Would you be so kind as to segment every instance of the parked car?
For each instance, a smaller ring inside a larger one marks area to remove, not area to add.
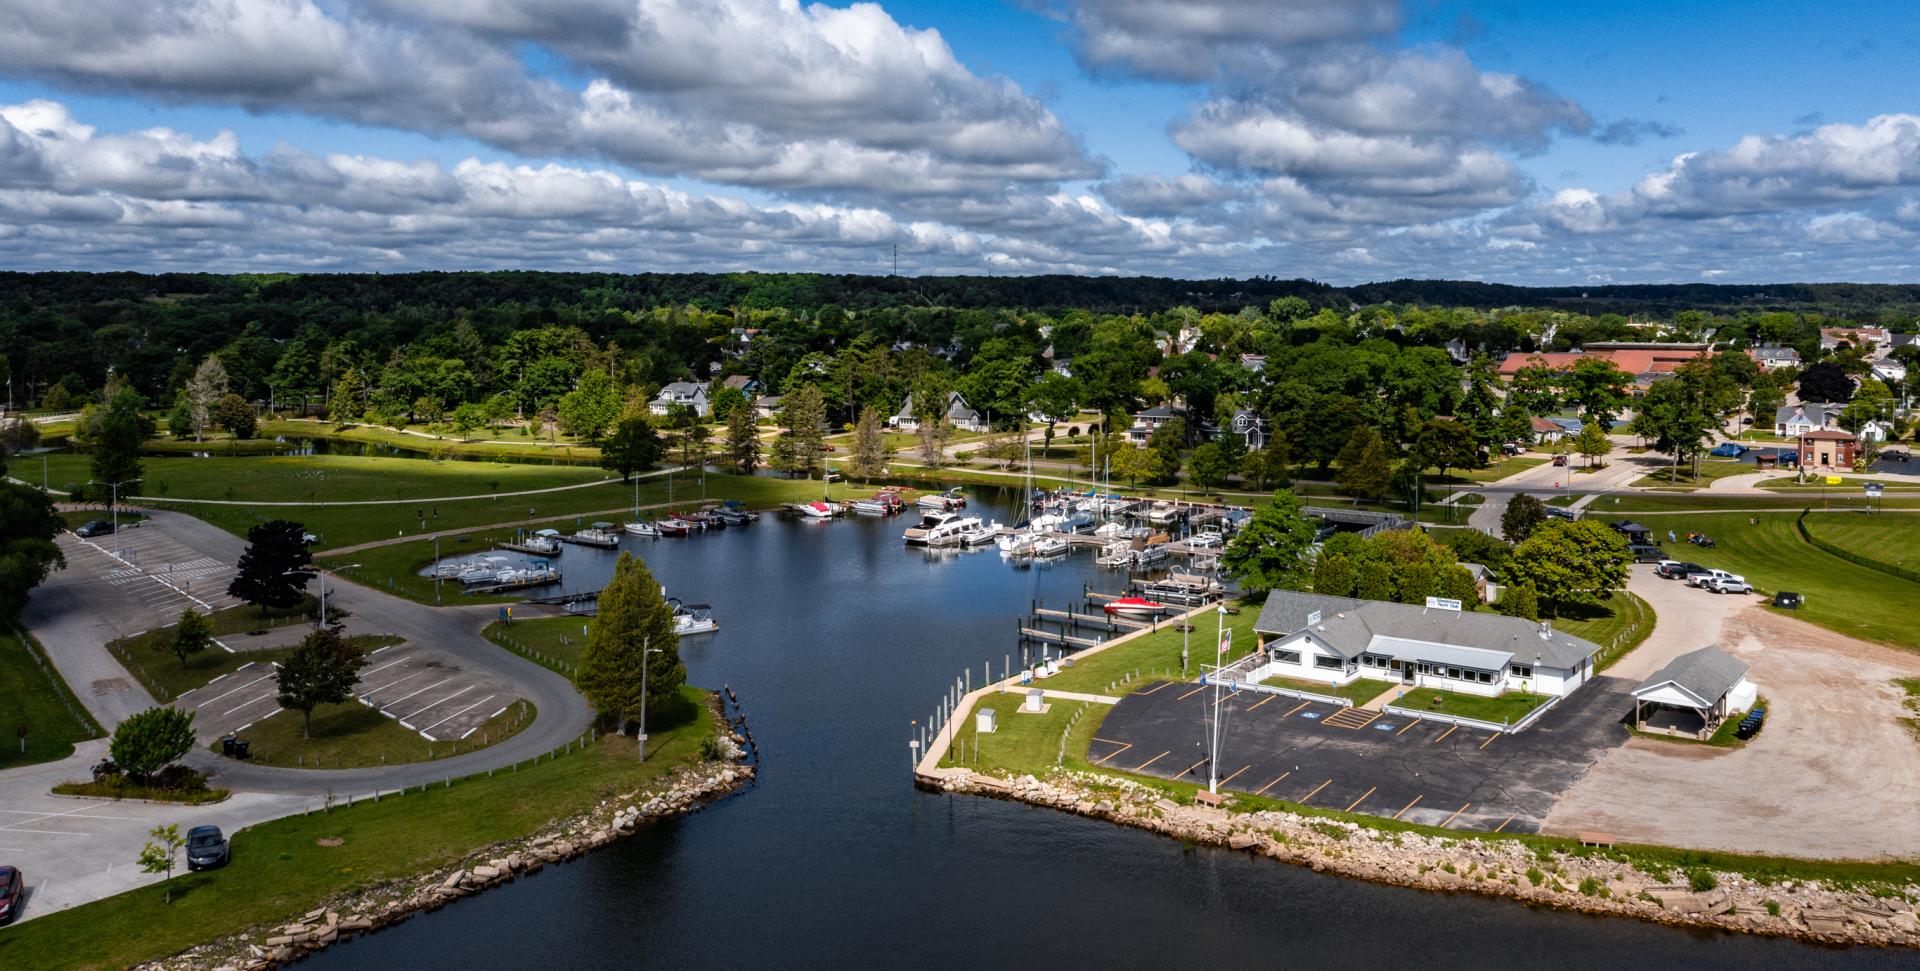
[[[1739,593],[1744,594],[1752,592],[1752,588],[1743,577],[1736,575],[1731,576],[1715,577],[1705,584],[1705,588],[1717,594]]]
[[[1544,511],[1548,517],[1568,520],[1572,520],[1576,519],[1576,513],[1573,511],[1564,507],[1552,506],[1547,506]]]
[[[105,520],[93,520],[83,524],[74,530],[76,536],[88,538],[113,533],[114,529],[112,522]]]
[[[1718,457],[1740,457],[1747,453],[1750,449],[1746,446],[1733,442],[1724,442],[1710,450],[1710,455]]]
[[[0,866],[0,924],[9,923],[14,920],[21,906],[24,890],[24,876],[17,867],[7,866]]]
[[[1629,552],[1633,555],[1635,563],[1656,563],[1665,562],[1665,553],[1659,546],[1644,544],[1633,544],[1629,546]]]
[[[1568,465],[1568,456],[1563,454],[1553,456],[1552,465],[1556,467],[1563,467]]]
[[[1705,567],[1699,564],[1686,561],[1663,560],[1656,566],[1654,571],[1656,575],[1665,579],[1681,579],[1691,572],[1704,571]]]
[[[186,857],[189,870],[209,869],[223,866],[228,862],[230,853],[228,841],[224,837],[219,827],[210,825],[194,826],[188,833]]]
[[[1516,456],[1526,452],[1525,446],[1514,442],[1508,442],[1501,445],[1502,453],[1508,456]]]
[[[1774,607],[1786,609],[1799,609],[1803,602],[1803,597],[1800,593],[1794,592],[1782,591],[1776,593],[1773,602]]]
[[[1690,586],[1705,588],[1710,584],[1721,579],[1733,579],[1737,576],[1727,571],[1715,569],[1709,569],[1702,571],[1689,573],[1686,578],[1686,582]]]

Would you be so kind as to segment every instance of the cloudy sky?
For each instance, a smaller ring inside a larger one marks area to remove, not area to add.
[[[0,268],[170,270],[379,270],[488,268],[887,271],[896,244],[902,272],[1305,276],[1337,283],[1419,276],[1549,284],[1814,280],[1920,282],[1920,12],[1908,2],[1437,0],[914,0],[803,5],[774,0],[0,0]]]

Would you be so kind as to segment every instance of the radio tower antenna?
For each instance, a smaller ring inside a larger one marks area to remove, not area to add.
[[[891,244],[892,275],[899,276],[898,265],[898,247],[897,241]]]

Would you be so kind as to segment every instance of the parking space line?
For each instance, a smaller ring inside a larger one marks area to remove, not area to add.
[[[1311,701],[1303,701],[1301,704],[1290,710],[1283,715],[1282,718],[1288,717],[1311,705]]]
[[[1138,772],[1143,771],[1149,766],[1167,754],[1170,754],[1170,751],[1164,751],[1136,767],[1131,771]]]
[[[1377,786],[1371,788],[1352,803],[1343,811],[1347,812],[1352,812],[1363,802],[1377,790]]]
[[[1497,733],[1491,735],[1479,746],[1476,748],[1483,750],[1496,739],[1501,736]]]
[[[431,685],[421,688],[401,697],[388,702],[380,707],[383,711],[393,705],[455,679],[453,675]]]
[[[1442,741],[1453,733],[1458,730],[1459,725],[1455,724],[1450,726],[1444,733],[1432,740],[1435,743]]]
[[[204,707],[259,683],[273,678],[274,674],[270,674],[254,679],[231,689],[203,702],[196,702],[196,707]]]
[[[1235,778],[1246,771],[1251,765],[1247,764],[1224,779],[1220,780],[1219,785],[1224,786],[1231,782]]]
[[[1138,696],[1142,696],[1152,694],[1167,687],[1175,682],[1163,681],[1153,687],[1153,688],[1133,693]]]
[[[396,665],[403,664],[410,658],[402,657],[361,673],[362,680],[364,680],[369,676]],[[387,648],[382,648],[379,650],[384,650]]]
[[[275,693],[271,692],[254,698],[226,711],[222,713],[223,717],[258,703],[275,697]]]
[[[361,694],[358,698],[364,703],[368,703],[369,698],[380,691],[428,673],[428,669],[423,669],[394,680]]]
[[[491,700],[495,695],[490,694],[484,698],[424,728],[420,729],[420,733],[424,736],[432,729]]]
[[[419,715],[478,687],[478,685],[468,685],[449,695],[443,697],[420,708],[416,709],[405,717],[410,718]],[[402,724],[407,724],[403,719]]]
[[[1102,764],[1108,761],[1132,747],[1131,743],[1111,743],[1114,744],[1120,744],[1121,748],[1117,749],[1105,756],[1095,760],[1093,764]],[[1096,741],[1109,741],[1111,740],[1096,739]],[[502,713],[506,710],[502,708]],[[496,713],[496,717],[500,713]]]
[[[1493,831],[1493,832],[1497,833],[1504,829],[1504,827],[1514,819],[1517,813],[1511,815],[1501,822]]]
[[[1204,690],[1206,686],[1203,684],[1177,697],[1175,701],[1182,701],[1191,696]]]
[[[1414,806],[1420,802],[1423,798],[1423,794],[1418,795],[1398,812],[1393,815],[1392,819],[1397,820]]]
[[[1270,694],[1264,699],[1247,708],[1248,713],[1282,696],[1275,694]]]
[[[1297,801],[1303,805],[1315,795],[1331,784],[1332,779],[1330,777]]]
[[[1398,731],[1394,733],[1396,737],[1405,733],[1421,723],[1421,720],[1416,718],[1409,721],[1407,725],[1402,728]]]
[[[1471,803],[1467,803],[1457,810],[1444,821],[1440,825],[1441,828],[1446,828],[1460,815],[1470,808]]]
[[[1283,773],[1262,787],[1253,794],[1257,795],[1263,795],[1275,785],[1287,778],[1291,774],[1290,770]]]
[[[1197,761],[1175,776],[1174,778],[1179,778],[1193,772],[1193,770],[1206,763],[1208,759],[1204,758]]]

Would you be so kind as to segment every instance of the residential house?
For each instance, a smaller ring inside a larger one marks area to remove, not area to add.
[[[1226,429],[1239,436],[1249,451],[1263,450],[1269,439],[1269,433],[1267,420],[1249,409],[1242,408],[1235,411]]]
[[[1839,416],[1846,406],[1838,403],[1804,403],[1780,407],[1776,414],[1775,434],[1784,437],[1797,438],[1811,431],[1840,429]],[[1874,441],[1885,441],[1890,431],[1891,422],[1870,420],[1860,431],[1860,437]]]
[[[1127,440],[1134,445],[1143,445],[1149,441],[1154,431],[1172,419],[1185,417],[1185,409],[1168,404],[1163,404],[1136,413],[1133,417],[1133,423],[1126,431]]]
[[[706,385],[695,382],[673,382],[663,387],[657,396],[650,403],[650,410],[654,415],[666,416],[675,404],[690,408],[700,417],[705,418],[710,415],[710,406]]]
[[[1254,374],[1259,374],[1263,373],[1268,359],[1264,355],[1254,354],[1242,354],[1239,360],[1243,368]]]
[[[955,430],[972,433],[988,431],[988,423],[981,414],[970,406],[958,391],[948,393],[946,416]],[[914,408],[913,399],[910,393],[898,413],[888,419],[888,426],[909,433],[918,431],[919,421]]]
[[[752,405],[758,417],[764,419],[772,419],[777,416],[783,404],[783,396],[775,395],[762,395],[753,399]]]
[[[1775,370],[1792,367],[1798,367],[1801,363],[1800,355],[1796,349],[1788,347],[1760,347],[1749,349],[1748,354],[1762,370]]]
[[[1277,676],[1344,686],[1364,677],[1408,689],[1431,688],[1490,696],[1514,689],[1553,696],[1567,696],[1593,676],[1597,644],[1522,618],[1456,609],[1437,600],[1425,606],[1276,590],[1268,598],[1254,627],[1266,659],[1245,678],[1255,682]]]
[[[1871,372],[1873,376],[1892,387],[1896,386],[1905,381],[1908,373],[1906,366],[1898,361],[1889,358],[1885,358],[1872,363]]]
[[[1840,430],[1819,429],[1807,432],[1799,436],[1799,467],[1803,469],[1817,468],[1850,469],[1856,459],[1857,439],[1853,434]]]
[[[1727,718],[1752,708],[1757,699],[1757,687],[1748,679],[1749,665],[1714,646],[1709,646],[1676,657],[1633,690],[1634,706],[1633,720],[1636,730],[1661,734],[1702,739],[1710,738]]]
[[[742,392],[750,402],[762,391],[762,385],[758,380],[746,375],[730,375],[722,380],[722,387],[733,388]]]
[[[1866,348],[1870,358],[1882,356],[1893,348],[1892,334],[1884,327],[1872,326],[1850,327],[1821,327],[1821,347],[1826,350],[1837,350],[1842,344]]]
[[[1571,433],[1559,422],[1551,418],[1533,417],[1531,421],[1531,427],[1533,443],[1537,445],[1549,445],[1578,432]]]

